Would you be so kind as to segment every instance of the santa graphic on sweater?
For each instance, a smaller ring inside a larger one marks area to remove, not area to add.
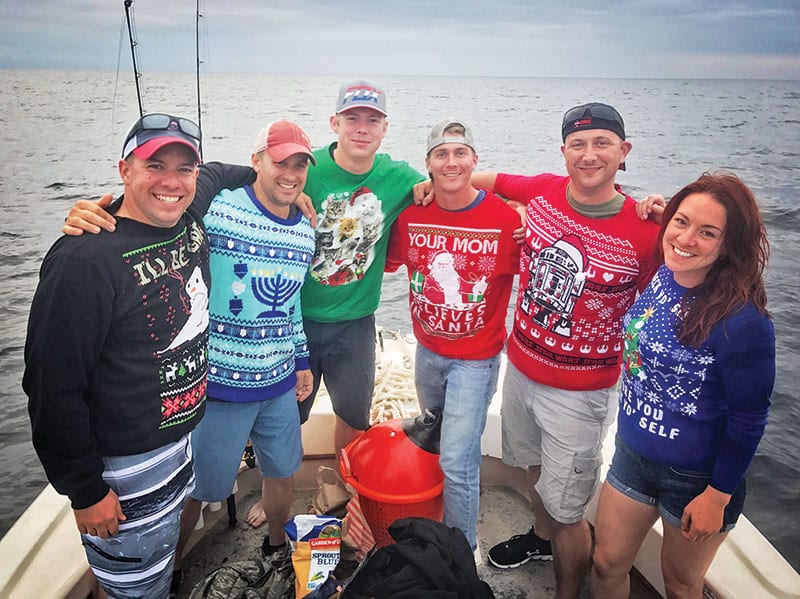
[[[453,255],[445,251],[435,254],[429,261],[429,274],[423,279],[422,294],[426,300],[434,304],[452,307],[463,307],[467,304],[481,302],[487,285],[485,275],[476,281],[468,281],[463,279],[456,269]]]

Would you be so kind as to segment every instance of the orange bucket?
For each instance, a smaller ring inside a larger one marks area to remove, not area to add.
[[[379,548],[394,542],[386,529],[397,519],[415,516],[441,521],[443,514],[443,475],[439,465],[438,438],[441,415],[437,412],[427,412],[415,419],[395,419],[374,425],[347,445],[340,453],[339,466],[342,478],[358,492],[363,513]]]

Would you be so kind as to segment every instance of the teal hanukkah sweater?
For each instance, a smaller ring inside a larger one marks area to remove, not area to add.
[[[204,219],[211,250],[212,283],[209,307],[210,314],[208,396],[212,399],[235,402],[261,401],[275,397],[293,388],[296,382],[296,370],[309,369],[308,352],[300,305],[300,292],[314,249],[314,233],[308,220],[294,209],[288,219],[284,220],[267,211],[257,199],[250,184],[233,190],[224,190],[215,196]]]

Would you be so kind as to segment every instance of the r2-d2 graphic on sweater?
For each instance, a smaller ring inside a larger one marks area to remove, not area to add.
[[[567,237],[556,240],[552,245],[541,250],[536,258],[529,262],[530,279],[521,299],[521,309],[543,328],[566,337],[571,337],[572,316],[575,305],[584,288],[586,277],[585,269],[587,261],[585,251],[579,239],[575,237]]]

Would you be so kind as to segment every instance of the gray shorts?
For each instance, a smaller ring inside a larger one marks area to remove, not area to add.
[[[586,507],[597,487],[602,461],[601,446],[609,426],[616,414],[617,396],[616,387],[587,391],[568,391],[542,385],[527,378],[509,362],[503,384],[503,401],[501,410],[503,461],[510,465],[520,467],[541,466],[541,475],[535,487],[549,515],[558,522],[566,524],[578,522],[584,518]]]
[[[332,323],[322,323],[304,319],[304,326],[310,354],[309,361],[314,380],[314,384],[311,396],[298,404],[301,424],[308,419],[316,394],[323,380],[329,394],[334,413],[351,427],[358,430],[366,430],[369,425],[369,415],[375,381],[376,331],[374,314],[359,319]]]

